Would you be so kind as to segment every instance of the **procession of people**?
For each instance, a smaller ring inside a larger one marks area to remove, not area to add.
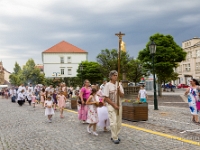
[[[117,90],[120,89],[119,96],[123,98],[123,90],[122,85],[117,83],[117,78],[118,74],[116,70],[111,71],[109,75],[110,81],[108,82],[105,80],[102,85],[91,85],[89,80],[86,79],[82,87],[77,86],[76,88],[71,87],[67,87],[65,83],[61,83],[54,88],[52,85],[46,86],[39,84],[34,86],[30,83],[27,87],[22,84],[18,87],[14,87],[14,86],[9,89],[4,90],[8,92],[8,94],[5,92],[8,96],[4,98],[11,97],[11,102],[16,103],[21,107],[27,102],[29,106],[32,106],[33,108],[38,107],[44,109],[44,113],[47,118],[49,123],[52,123],[54,113],[57,113],[57,109],[59,110],[61,119],[65,118],[64,111],[66,107],[66,101],[74,96],[78,97],[77,98],[78,118],[82,124],[88,124],[85,131],[94,136],[98,136],[98,129],[102,128],[103,132],[107,132],[111,131],[111,139],[115,144],[119,144],[120,140],[118,136],[121,128],[122,113],[121,108],[121,101],[119,106],[117,106]],[[121,113],[117,114],[117,112],[118,111]]]

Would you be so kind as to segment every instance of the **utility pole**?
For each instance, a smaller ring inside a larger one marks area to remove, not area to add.
[[[122,36],[126,35],[123,33],[121,33],[121,30],[120,32],[115,34],[117,37],[118,35],[119,40],[119,44],[118,55],[118,86],[119,88],[120,74],[120,62],[121,50]],[[117,104],[119,107],[119,90],[121,89],[118,89],[117,92]],[[117,115],[119,115],[119,109],[117,112]]]

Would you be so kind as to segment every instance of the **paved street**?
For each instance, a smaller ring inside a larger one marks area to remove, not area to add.
[[[47,117],[44,116],[44,110],[38,104],[35,109],[30,106],[26,103],[24,106],[20,107],[16,103],[12,103],[8,100],[0,98],[1,113],[0,122],[0,126],[1,130],[0,135],[1,139],[0,144],[0,150],[77,150],[81,149],[86,150],[100,149],[105,150],[120,150],[124,149],[129,150],[184,150],[188,149],[199,150],[200,147],[194,144],[189,144],[191,141],[195,143],[200,141],[200,134],[197,132],[187,132],[186,130],[200,129],[200,126],[191,123],[190,116],[188,108],[169,107],[165,106],[159,107],[158,111],[153,111],[153,106],[149,105],[149,120],[145,122],[135,122],[123,121],[123,126],[120,135],[122,142],[118,145],[113,144],[110,139],[110,132],[105,133],[98,129],[99,136],[98,137],[91,135],[86,132],[86,124],[82,124],[78,121],[76,113],[66,111],[64,112],[65,118],[60,120],[58,112],[53,116],[53,123],[47,123]],[[186,139],[185,141],[177,140],[167,137],[163,135],[159,135],[150,131],[155,131],[169,135],[176,136]],[[146,132],[142,131],[141,129],[148,129]],[[126,127],[128,123],[131,127]],[[135,127],[140,127],[140,129],[136,129]],[[179,133],[184,131],[185,131],[184,133]]]

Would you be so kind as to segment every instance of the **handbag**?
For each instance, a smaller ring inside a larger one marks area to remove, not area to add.
[[[82,103],[80,96],[79,95],[78,102],[79,104],[83,104]],[[83,97],[83,101],[86,102],[88,100],[84,98]]]
[[[80,96],[78,96],[78,104],[82,104],[82,102]]]

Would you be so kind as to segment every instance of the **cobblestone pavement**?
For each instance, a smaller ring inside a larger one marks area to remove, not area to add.
[[[113,144],[110,139],[110,132],[105,133],[98,129],[99,136],[98,137],[91,135],[86,132],[86,124],[81,124],[77,118],[77,114],[65,111],[64,114],[65,118],[60,120],[58,111],[53,117],[53,123],[47,123],[47,117],[44,116],[44,110],[41,106],[37,105],[35,109],[26,103],[24,106],[20,107],[15,103],[11,103],[10,100],[0,99],[0,107],[1,105],[0,114],[1,112],[0,121],[0,150],[80,150],[91,150],[95,149],[106,150],[123,150],[121,149],[132,150],[190,150],[188,149],[199,150],[200,148],[197,146],[193,145],[176,140],[171,139],[156,135],[126,127],[123,126],[120,135],[121,139],[121,143],[117,145]],[[167,118],[189,122],[188,117],[189,119],[189,111],[186,110],[186,108],[180,108],[181,112],[179,113],[179,109],[176,109],[174,114],[177,114],[177,116],[172,115],[167,113],[169,110],[171,113],[171,109],[167,107],[160,107],[160,110],[154,111],[152,106],[149,106],[149,121],[145,122],[132,122],[124,121],[124,122],[135,125],[140,126],[145,124],[144,128],[145,127],[155,131],[155,129],[160,130],[165,129],[159,118]],[[170,125],[170,124],[165,127],[168,128],[172,127],[176,132],[183,127],[177,128]],[[197,129],[198,125],[191,125]],[[177,118],[179,114],[183,117]],[[165,111],[167,114],[163,115]],[[181,114],[182,113],[187,113],[185,114]]]

